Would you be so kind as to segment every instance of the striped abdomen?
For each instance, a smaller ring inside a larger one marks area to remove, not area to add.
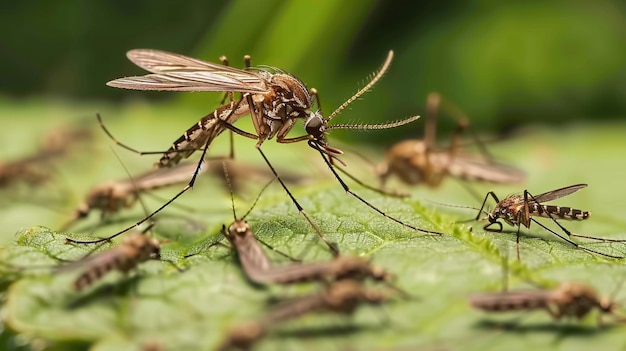
[[[549,301],[549,294],[545,291],[528,291],[524,292],[507,292],[487,294],[481,294],[475,295],[470,298],[470,305],[475,308],[491,312],[502,312],[524,310],[528,310],[546,308]]]
[[[134,257],[128,257],[121,254],[122,252],[116,248],[108,252],[101,253],[99,257],[94,257],[94,261],[91,267],[84,271],[73,283],[74,289],[78,291],[88,287],[111,271],[116,269],[121,271],[126,272],[133,268],[137,263]]]
[[[232,124],[240,118],[248,114],[249,109],[245,99],[240,102],[236,101],[224,105],[204,117],[198,122],[191,127],[179,138],[175,141],[168,151],[164,153],[159,161],[156,165],[159,168],[171,167],[177,164],[183,159],[189,157],[192,153],[205,147],[206,142],[210,143],[226,129],[217,119],[223,119],[227,124]],[[239,105],[235,108],[239,102]]]
[[[553,217],[561,219],[570,220],[585,220],[589,218],[590,212],[572,208],[570,207],[566,207],[550,205],[543,205],[534,203],[529,206],[529,210],[532,215],[544,217],[549,217],[548,213]]]

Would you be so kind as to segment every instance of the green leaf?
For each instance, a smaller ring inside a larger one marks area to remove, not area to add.
[[[279,145],[269,140],[262,147],[279,172],[293,172],[310,178],[307,184],[289,186],[298,200],[331,241],[337,242],[343,253],[368,257],[397,276],[397,286],[419,297],[419,301],[395,298],[382,308],[363,307],[354,316],[310,315],[277,328],[257,346],[259,350],[437,348],[473,350],[560,349],[577,350],[622,348],[626,341],[622,328],[600,328],[591,317],[582,323],[554,321],[543,311],[492,316],[471,309],[466,300],[471,294],[501,290],[503,260],[508,261],[510,289],[529,287],[529,282],[548,287],[570,279],[590,283],[605,297],[620,286],[624,272],[623,262],[607,259],[578,250],[537,227],[524,230],[520,245],[521,261],[515,259],[515,234],[484,232],[484,222],[453,223],[475,217],[477,211],[434,205],[430,201],[478,207],[482,199],[475,199],[451,178],[439,189],[412,188],[410,200],[387,198],[349,183],[354,190],[377,207],[410,224],[447,233],[439,238],[414,232],[380,216],[343,191],[313,151],[303,144]],[[53,231],[67,221],[81,197],[97,182],[128,177],[108,146],[112,143],[99,132],[93,119],[94,146],[75,149],[71,158],[59,160],[53,184],[25,194],[12,191],[0,219],[4,229],[1,235],[0,266],[5,330],[0,336],[14,341],[18,336],[57,349],[134,350],[157,343],[167,349],[215,349],[227,330],[239,322],[263,317],[269,297],[305,295],[319,288],[313,285],[259,288],[248,284],[230,249],[220,246],[205,248],[220,237],[220,225],[232,222],[229,193],[218,180],[204,177],[174,204],[156,217],[155,235],[170,242],[162,245],[163,257],[187,269],[182,273],[164,262],[149,261],[130,274],[111,273],[80,293],[70,287],[82,269],[59,272],[47,269],[15,271],[15,267],[58,265],[60,260],[77,260],[92,251],[93,247],[66,245],[65,237],[80,238],[109,235],[140,219],[144,213],[138,205],[113,217],[109,223],[98,226],[97,212],[67,233]],[[471,184],[480,195],[492,189],[501,197],[527,189],[534,194],[577,183],[588,183],[590,187],[554,203],[593,210],[590,220],[580,223],[561,222],[575,233],[625,239],[621,192],[625,125],[584,125],[570,128],[540,129],[506,142],[489,144],[494,154],[528,171],[528,184],[518,187]],[[273,183],[247,218],[258,238],[294,257],[310,247],[304,258],[309,261],[330,259],[330,255],[278,185]],[[122,141],[140,149],[158,150],[167,147],[191,122],[165,116],[194,116],[197,112],[165,105],[156,109],[138,104],[116,111],[98,105],[87,109],[101,112],[110,131]],[[236,156],[244,163],[265,167],[251,141],[236,138]],[[157,157],[139,157],[115,148],[132,175],[148,170]],[[235,200],[237,215],[245,214],[265,181],[252,182]],[[376,181],[368,166],[348,152],[345,158],[350,171],[374,185]],[[52,114],[68,115],[74,107],[31,101],[28,109],[44,108]],[[626,255],[626,244],[590,243],[588,247],[611,254]],[[64,200],[40,203],[40,196],[62,189],[71,195]],[[226,154],[228,137],[218,138],[212,154]],[[169,198],[183,186],[156,191],[159,197]],[[149,210],[158,207],[163,201],[153,197],[144,197]],[[359,149],[374,159],[382,158],[380,150]],[[51,122],[30,134],[35,141],[42,131],[53,126]],[[9,106],[11,116],[28,113],[17,106]],[[28,121],[16,121],[11,127],[27,129]],[[284,263],[285,259],[270,252],[272,259]],[[183,255],[200,251],[198,255],[183,260]],[[16,223],[27,228],[17,232]],[[616,299],[625,295],[619,290]]]

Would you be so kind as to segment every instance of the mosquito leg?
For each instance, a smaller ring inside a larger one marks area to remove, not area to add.
[[[316,233],[324,243],[328,246],[335,257],[339,255],[339,251],[338,251],[336,246],[329,242],[319,229],[304,210],[303,208],[295,198],[289,190],[286,185],[280,177],[273,166],[268,159],[260,147],[260,145],[257,145],[257,149],[274,175],[288,195],[298,210],[305,218],[313,228]]]
[[[438,235],[444,235],[444,233],[433,231],[428,230],[420,228],[414,226],[403,222],[396,218],[389,215],[376,207],[352,191],[349,187],[336,171],[332,164],[328,159],[327,154],[314,143],[310,142],[309,143],[310,146],[319,152],[325,162],[337,180],[341,185],[345,191],[381,215],[401,225],[411,229],[417,231],[429,234]]]
[[[363,182],[341,167],[337,167],[336,170],[338,170],[346,176],[351,179],[356,183],[365,188],[383,195],[388,196],[400,198],[405,198],[411,195],[407,193],[398,192],[394,191],[388,191],[384,189],[372,186]]]
[[[457,128],[458,132],[457,138],[464,130],[469,130],[474,144],[477,146],[483,156],[489,161],[493,160],[493,158],[486,148],[484,144],[480,139],[474,129],[470,127],[469,120],[465,113],[461,110],[458,106],[447,99],[441,98],[443,102],[441,105],[443,109],[447,110],[448,114],[454,118],[457,122],[458,126]]]
[[[497,196],[493,191],[489,191],[486,195],[484,199],[480,209],[475,219],[475,220],[479,220],[480,218],[481,213],[482,213],[487,201],[489,196],[490,196],[494,199],[496,203],[499,203],[500,202]]]
[[[293,262],[301,263],[302,261],[303,260],[299,259],[292,257],[289,255],[275,248],[267,243],[263,241],[258,238],[255,239],[272,251],[288,259]]]
[[[474,199],[478,201],[480,199],[480,195],[466,182],[454,177],[454,179],[458,181],[458,182]]]
[[[554,231],[550,229],[541,223],[536,220],[532,218],[530,220],[540,226],[547,231],[557,236],[570,244],[575,247],[582,250],[599,255],[610,258],[618,259],[622,259],[626,258],[626,257],[622,256],[617,256],[604,253],[584,247],[562,235],[561,235]],[[562,228],[561,224],[558,226]]]
[[[441,100],[441,96],[437,93],[430,93],[427,98],[426,117],[425,127],[424,132],[424,142],[428,151],[435,147],[436,140],[436,136],[437,114]]]
[[[96,116],[101,128],[105,133],[114,143],[120,147],[129,151],[137,154],[141,156],[146,155],[161,154],[175,152],[179,152],[192,151],[192,149],[182,149],[162,151],[142,151],[134,148],[123,143],[113,136],[113,135],[104,124],[100,115],[99,112]],[[211,157],[207,159],[223,159],[223,156],[219,156],[215,157]],[[194,152],[200,149],[193,149]]]
[[[521,226],[518,221],[518,227],[516,235],[516,252],[518,261],[520,261],[520,244],[519,246],[520,240],[520,230]]]
[[[177,199],[183,194],[194,186],[196,179],[200,172],[200,169],[204,161],[211,140],[207,140],[203,149],[202,154],[194,172],[188,184],[180,191],[173,197],[158,208],[154,211],[145,217],[134,224],[129,226],[122,230],[108,237],[95,240],[87,241],[75,240],[70,238],[66,238],[66,243],[83,244],[92,244],[99,243],[112,240],[114,238],[125,233],[130,230],[137,227],[143,223],[153,218],[157,214],[172,203]]]

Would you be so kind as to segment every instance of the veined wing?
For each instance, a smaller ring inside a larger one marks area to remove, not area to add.
[[[577,184],[546,192],[539,195],[533,195],[536,202],[542,203],[557,199],[571,194],[583,188],[587,187],[587,184]]]
[[[441,160],[443,164],[447,163],[447,169],[450,174],[461,179],[490,182],[504,184],[514,184],[523,182],[526,174],[517,168],[487,160],[485,158],[467,154],[456,154],[452,159],[446,151],[441,155],[448,160]]]
[[[264,93],[268,91],[264,77],[256,71],[247,71],[191,58],[181,55],[158,50],[142,49],[138,49],[127,52],[128,58],[134,63],[152,73],[147,75],[121,78],[108,82],[107,85],[119,88],[141,90],[192,91],[224,91],[237,92]]]
[[[171,168],[159,169],[145,173],[135,178],[134,183],[137,189],[144,190],[155,189],[189,181],[197,167],[197,163],[191,163],[189,164],[181,164]],[[204,173],[208,167],[204,164],[200,169],[199,174]]]

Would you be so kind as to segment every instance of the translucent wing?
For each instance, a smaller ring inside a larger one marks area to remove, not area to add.
[[[144,49],[136,49],[128,52],[127,57],[138,66],[152,73],[147,75],[121,78],[108,82],[107,85],[119,88],[141,90],[192,91],[221,91],[263,93],[268,91],[264,76],[258,71],[247,71],[191,58],[181,55],[158,50]]]
[[[516,184],[525,181],[525,174],[516,168],[484,159],[484,158],[471,155],[461,154],[456,154],[452,159],[447,152],[440,155],[436,155],[443,159],[440,162],[447,166],[448,172],[454,176],[463,179],[477,181],[483,181],[504,184]],[[438,159],[431,157],[433,162]]]
[[[557,199],[571,194],[583,188],[587,187],[587,184],[576,184],[547,192],[539,195],[533,195],[537,202],[542,203]]]

